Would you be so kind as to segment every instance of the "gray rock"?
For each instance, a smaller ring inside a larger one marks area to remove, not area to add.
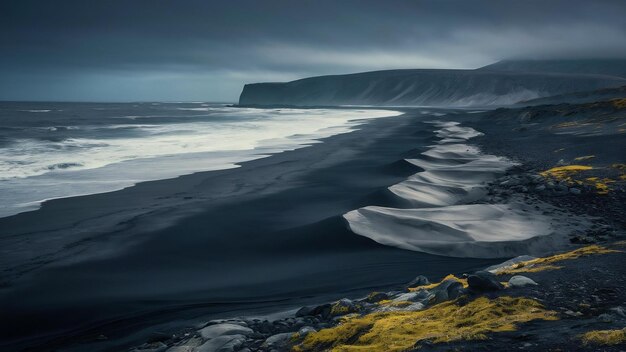
[[[626,311],[622,306],[619,306],[609,309],[614,312],[618,315],[623,318],[626,318]]]
[[[209,340],[205,343],[197,348],[196,352],[231,352],[238,351],[245,341],[245,335],[225,335],[213,338]]]
[[[204,339],[210,339],[226,335],[249,335],[253,333],[252,329],[240,325],[229,323],[224,323],[220,324],[210,325],[200,330],[199,332]]]
[[[194,337],[176,346],[173,346],[168,349],[167,348],[167,352],[192,352],[196,350],[194,349],[202,344],[202,340],[200,338]]]
[[[343,315],[356,312],[358,311],[358,307],[350,300],[346,298],[345,298],[336,302],[332,305],[330,314],[333,316]]]
[[[162,342],[156,342],[152,343],[148,343],[134,349],[133,352],[164,352],[167,348],[167,346]]]
[[[416,302],[424,299],[425,297],[417,292],[409,292],[397,296],[392,300],[395,302],[402,302],[407,301],[412,302]]]
[[[407,288],[411,287],[415,287],[429,284],[429,279],[422,275],[419,275],[411,281],[406,285]]]
[[[262,347],[267,348],[274,348],[279,349],[286,346],[291,340],[293,333],[288,332],[290,333],[282,333],[274,335],[269,337],[263,342]]]
[[[448,300],[454,299],[460,296],[464,291],[463,285],[459,282],[453,279],[445,280],[435,288],[433,288],[430,292],[432,295],[430,299],[430,303],[439,303]]]
[[[493,273],[497,273],[499,270],[507,268],[517,263],[532,260],[537,258],[535,257],[534,257],[526,255],[522,255],[506,261],[502,263],[491,266],[484,269],[484,271],[487,271]]]
[[[578,195],[581,194],[581,190],[577,188],[570,188],[569,191],[572,194]]]
[[[469,287],[471,290],[480,292],[491,291],[495,291],[499,290],[503,288],[502,284],[500,283],[495,275],[489,272],[485,271],[478,271],[473,274],[467,277]]]
[[[315,307],[311,309],[309,315],[316,316],[318,315],[325,319],[329,317],[330,316],[331,308],[331,304],[324,304]]]
[[[424,309],[425,305],[423,303],[419,302],[415,302],[408,305],[404,306],[383,305],[374,309],[374,311],[379,312],[383,312],[404,311],[416,311]]]
[[[310,326],[305,326],[298,330],[299,337],[303,337],[313,332],[317,332],[318,331],[314,328]]]
[[[314,315],[312,313],[313,309],[312,307],[308,307],[306,306],[301,308],[295,313],[296,318],[297,317],[302,317]]]
[[[528,286],[538,285],[536,282],[529,278],[524,276],[518,275],[511,277],[508,282],[508,286],[512,288],[516,288]]]
[[[387,293],[381,292],[371,292],[365,299],[365,301],[371,303],[375,303],[384,300],[389,299],[389,295]]]

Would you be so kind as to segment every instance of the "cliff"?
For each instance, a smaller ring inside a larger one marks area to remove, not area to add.
[[[581,91],[620,86],[626,84],[626,79],[616,76],[566,73],[520,72],[483,68],[475,70],[447,70],[425,69],[388,70],[351,74],[313,77],[284,83],[258,83],[245,85],[239,100],[239,105],[286,105],[303,106],[358,105],[397,106],[476,106],[507,105],[526,100],[555,95]]]

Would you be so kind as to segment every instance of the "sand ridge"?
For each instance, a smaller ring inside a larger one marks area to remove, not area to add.
[[[455,257],[494,258],[514,256],[524,254],[541,254],[564,246],[566,242],[564,234],[575,229],[556,209],[546,204],[527,204],[520,199],[503,204],[472,204],[480,201],[487,193],[489,183],[517,164],[507,158],[482,153],[478,147],[466,143],[469,139],[483,135],[472,128],[460,126],[458,122],[436,120],[425,122],[440,128],[434,132],[440,140],[417,159],[407,159],[408,162],[424,170],[389,188],[389,192],[411,204],[409,209],[369,206],[346,213],[344,217],[352,231],[382,244],[410,250]]]

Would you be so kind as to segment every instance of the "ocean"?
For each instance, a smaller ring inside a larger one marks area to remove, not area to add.
[[[197,172],[233,168],[242,162],[260,158],[276,153],[308,146],[323,138],[352,131],[367,119],[400,115],[396,111],[348,108],[344,109],[269,109],[232,107],[227,104],[199,102],[171,103],[82,103],[0,102],[0,210],[0,218],[37,209],[44,200],[114,191],[145,181],[164,179]]]

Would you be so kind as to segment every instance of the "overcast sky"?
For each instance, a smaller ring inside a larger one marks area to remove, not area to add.
[[[386,0],[285,1],[98,0],[55,1],[8,0],[0,2],[0,100],[127,101],[236,101],[244,83],[267,81],[285,81],[315,75],[345,73],[394,68],[474,68],[507,58],[626,57],[626,1],[572,0],[473,1],[467,0],[400,1]]]

